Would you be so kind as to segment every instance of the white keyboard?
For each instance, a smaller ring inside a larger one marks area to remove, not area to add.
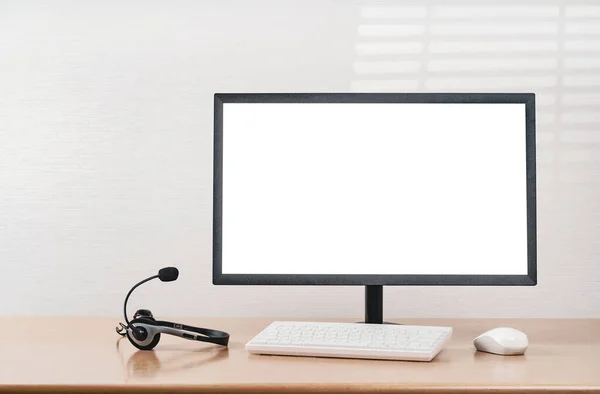
[[[418,326],[379,324],[341,323],[309,322],[276,321],[271,324],[246,344],[247,351],[253,354],[284,355],[295,356],[376,359],[415,361],[430,361],[437,356],[452,335],[452,327]]]

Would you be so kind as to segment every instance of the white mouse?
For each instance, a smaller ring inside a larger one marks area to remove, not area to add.
[[[485,332],[474,339],[474,346],[479,351],[502,355],[523,355],[528,346],[528,337],[522,332],[513,328],[499,327]]]

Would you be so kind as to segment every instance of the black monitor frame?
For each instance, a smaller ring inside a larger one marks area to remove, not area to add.
[[[352,285],[368,286],[367,295],[370,287],[373,294],[380,293],[370,286],[396,285],[441,286],[532,286],[537,284],[536,201],[536,157],[535,120],[535,94],[531,93],[250,93],[246,94],[234,93],[216,93],[214,97],[214,167],[213,190],[213,284],[220,285]],[[526,275],[354,275],[264,274],[223,274],[222,268],[223,163],[223,103],[485,103],[512,103],[525,104],[526,114],[526,155],[526,180],[527,220],[528,271]]]

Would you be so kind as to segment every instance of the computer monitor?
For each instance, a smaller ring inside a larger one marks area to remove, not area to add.
[[[216,94],[214,98],[214,175],[213,284],[223,285],[366,285],[365,322],[382,323],[382,285],[456,285],[463,286],[536,285],[536,252],[535,94],[475,93],[448,94],[342,93],[282,94]]]

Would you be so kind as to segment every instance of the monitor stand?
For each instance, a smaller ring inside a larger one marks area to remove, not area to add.
[[[365,320],[360,323],[377,324],[395,324],[397,323],[383,322],[383,285],[365,285]]]

